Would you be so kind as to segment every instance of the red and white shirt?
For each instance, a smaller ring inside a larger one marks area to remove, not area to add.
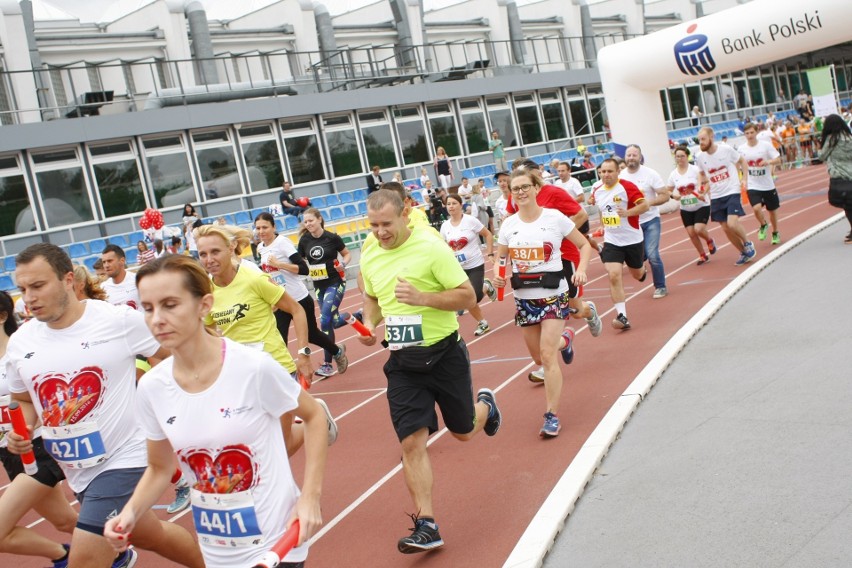
[[[755,145],[751,146],[747,143],[739,146],[737,151],[746,159],[748,166],[748,190],[770,191],[776,188],[771,173],[772,166],[767,165],[761,166],[756,165],[762,160],[766,163],[781,156],[771,143],[762,141],[758,141]]]
[[[710,205],[709,196],[699,196],[698,193],[700,186],[699,170],[695,165],[689,164],[685,173],[681,174],[677,168],[672,171],[668,179],[667,185],[674,188],[674,191],[679,199],[681,210],[689,212],[693,212]]]
[[[643,235],[639,221],[639,216],[621,217],[617,214],[617,209],[621,208],[626,210],[645,200],[644,195],[638,187],[629,181],[620,180],[610,188],[602,184],[594,190],[594,200],[600,212],[601,223],[604,227],[604,241],[617,246],[625,246],[643,242]]]
[[[740,186],[738,170],[736,165],[740,159],[739,152],[727,144],[717,143],[717,149],[712,155],[707,152],[700,152],[695,159],[695,165],[709,178],[710,188],[710,195],[712,199],[716,199],[740,193]]]
[[[453,225],[452,220],[448,220],[443,223],[440,230],[441,235],[453,251],[462,268],[468,270],[483,265],[484,261],[480,246],[479,233],[485,227],[477,218],[471,215],[464,214],[458,225]]]
[[[101,286],[107,295],[107,301],[111,304],[119,306],[122,305],[129,305],[133,310],[141,311],[141,304],[136,284],[136,273],[129,271],[125,271],[125,275],[121,283],[117,283],[111,278],[107,279]]]

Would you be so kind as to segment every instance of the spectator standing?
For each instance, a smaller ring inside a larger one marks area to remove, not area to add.
[[[505,152],[502,140],[498,131],[495,130],[491,132],[491,139],[488,147],[492,154],[497,171],[503,171],[508,169],[505,158]]]
[[[374,165],[371,170],[371,173],[366,176],[366,182],[367,186],[368,194],[377,191],[380,187],[383,180],[380,174],[381,169],[378,165]]]
[[[437,174],[440,187],[441,187],[447,190],[452,182],[453,174],[452,165],[448,155],[443,147],[440,146],[436,148],[436,153],[434,161],[434,166]]]

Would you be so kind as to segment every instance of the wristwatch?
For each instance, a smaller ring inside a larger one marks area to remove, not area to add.
[[[300,355],[310,356],[312,352],[311,348],[308,346],[302,348],[297,350],[297,354]]]

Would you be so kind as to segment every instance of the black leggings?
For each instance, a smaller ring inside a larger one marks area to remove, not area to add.
[[[475,291],[477,304],[483,299],[484,295],[483,289],[484,279],[484,264],[473,268],[463,270],[468,276],[471,283]]]
[[[310,294],[298,302],[304,309],[306,316],[308,328],[308,340],[309,342],[333,353],[337,353],[338,349],[336,345],[332,339],[318,328],[315,313],[315,304]],[[292,315],[288,312],[278,309],[274,313],[278,330],[284,340],[285,344],[288,342],[288,337],[289,327],[292,320]]]

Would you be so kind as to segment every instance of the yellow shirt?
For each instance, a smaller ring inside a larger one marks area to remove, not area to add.
[[[437,238],[442,239],[439,232],[431,226],[425,213],[425,212],[418,208],[410,208],[408,228],[413,230],[416,227],[429,227]],[[361,252],[362,255],[371,247],[378,242],[375,236],[372,232],[369,232],[362,245]]]
[[[419,290],[426,292],[437,292],[456,288],[468,281],[468,277],[457,261],[451,249],[444,244],[439,235],[436,240],[434,228],[428,227],[415,227],[407,240],[397,248],[388,250],[379,246],[371,247],[361,258],[361,272],[365,286],[365,291],[369,296],[377,298],[387,329],[390,317],[420,316],[422,320],[422,346],[433,345],[459,328],[456,313],[428,307],[404,304],[397,301],[394,292],[398,276],[402,276]],[[390,342],[394,341],[386,333],[386,339]]]
[[[265,274],[252,272],[240,267],[234,280],[228,286],[220,287],[213,283],[214,304],[211,311],[205,318],[205,325],[216,324],[224,336],[234,341],[266,351],[287,370],[291,373],[296,372],[296,366],[277,328],[271,307],[279,301],[285,292],[283,288],[271,282]]]

